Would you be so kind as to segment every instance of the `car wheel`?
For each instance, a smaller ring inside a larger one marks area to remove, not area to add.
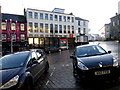
[[[48,73],[49,67],[49,63],[47,62],[45,69],[45,73]]]
[[[74,77],[78,77],[77,67],[73,64],[73,73]]]
[[[27,79],[24,85],[23,90],[33,90],[33,85],[31,81]]]

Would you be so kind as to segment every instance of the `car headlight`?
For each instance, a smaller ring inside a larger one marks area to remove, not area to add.
[[[79,61],[78,62],[78,67],[82,70],[89,70],[86,66]]]
[[[6,83],[0,87],[0,89],[4,89],[9,88],[17,84],[18,82],[19,76],[17,75],[14,77]]]
[[[115,58],[113,58],[113,65],[114,67],[118,66],[118,60]]]

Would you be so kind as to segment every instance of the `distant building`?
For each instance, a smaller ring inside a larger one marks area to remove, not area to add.
[[[110,22],[109,24],[105,24],[105,40],[110,40]]]
[[[83,44],[88,43],[88,32],[89,30],[88,25],[89,21],[81,18],[79,17],[75,17],[75,42],[79,44]]]
[[[110,29],[110,38],[113,40],[120,40],[120,14],[116,14],[116,16],[115,16],[111,18],[110,17],[111,22]]]
[[[120,0],[118,3],[118,14],[120,14]]]
[[[45,48],[54,46],[62,48],[67,48],[74,45],[75,33],[75,17],[72,13],[68,14],[64,13],[64,9],[56,8],[52,11],[40,10],[27,8],[25,11],[25,14],[27,19],[28,35],[28,40],[29,44],[34,45],[36,46]]]
[[[2,14],[2,21],[1,25],[2,35],[2,45],[3,51],[11,52],[16,51],[22,50],[22,49],[26,48],[27,42],[27,24],[26,17],[22,15],[9,14],[3,13]]]
[[[1,38],[2,33],[1,26],[0,29],[0,57],[2,57],[2,36]],[[1,9],[1,5],[0,7],[0,26],[1,24],[2,18]]]

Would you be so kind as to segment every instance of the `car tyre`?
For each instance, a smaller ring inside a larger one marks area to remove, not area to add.
[[[48,73],[49,67],[49,63],[47,61],[45,69],[45,73]]]
[[[22,90],[33,90],[33,82],[32,84],[31,80],[27,79],[25,82],[25,83]]]

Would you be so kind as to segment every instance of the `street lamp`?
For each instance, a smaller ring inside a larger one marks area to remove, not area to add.
[[[12,35],[10,35],[11,37],[11,54],[13,51],[13,40]],[[10,19],[10,26],[11,28],[12,19]]]

